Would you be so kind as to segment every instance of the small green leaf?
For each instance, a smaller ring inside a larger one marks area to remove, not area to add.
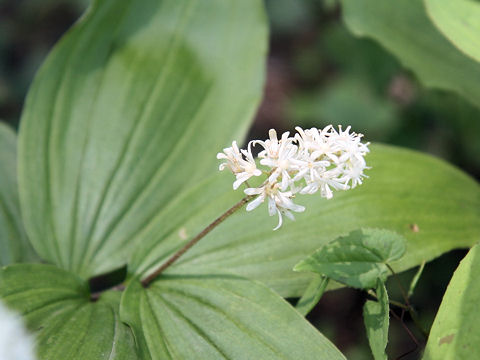
[[[31,260],[34,258],[32,249],[26,237],[21,216],[18,196],[17,175],[17,138],[15,132],[10,127],[0,122],[0,265],[7,265],[12,263]]]
[[[131,326],[140,349],[142,359],[164,360],[169,359],[212,359],[320,359],[344,359],[343,355],[322,335],[315,329],[296,311],[274,292],[262,285],[248,280],[226,275],[210,276],[172,276],[164,275],[145,289],[135,280],[131,281],[123,296],[121,306],[121,319]]]
[[[480,2],[472,0],[451,0],[447,1],[439,0],[424,0],[428,14],[433,22],[444,35],[457,47],[467,55],[480,62]]]
[[[348,235],[337,239],[323,246],[310,256],[296,265],[294,271],[306,271],[315,272],[329,277],[334,280],[353,287],[364,289],[372,288],[376,287],[378,278],[384,280],[388,276],[389,270],[386,264],[399,259],[405,253],[405,241],[403,237],[392,231],[375,229],[364,229],[353,231]]]
[[[375,360],[386,360],[387,358],[385,351],[388,341],[389,315],[389,303],[387,291],[384,284],[381,280],[377,280],[376,293],[378,301],[367,300],[363,309],[363,316],[370,347]]]
[[[38,356],[40,360],[61,359],[92,360],[133,360],[137,359],[133,336],[129,328],[120,321],[118,313],[120,293],[116,292],[105,292],[97,302],[90,302],[87,284],[76,276],[50,265],[36,264],[18,264],[2,268],[0,272],[0,300],[24,316],[28,327],[36,339]]]
[[[448,286],[430,332],[429,339],[424,354],[423,360],[433,360],[440,359],[445,360],[480,359],[480,312],[479,308],[480,298],[480,246],[476,245],[469,252],[457,268]]]
[[[329,282],[329,278],[322,276],[316,276],[311,282],[302,296],[298,301],[295,307],[298,312],[304,316],[308,314],[318,302],[322,296],[326,289]]]
[[[421,0],[382,1],[376,0],[342,0],[344,20],[351,31],[358,36],[368,36],[378,41],[388,50],[398,57],[404,66],[412,70],[426,86],[454,91],[463,96],[476,106],[480,106],[480,68],[479,63],[461,52],[441,34],[429,18]],[[440,7],[456,8],[458,1],[443,1],[438,1]],[[452,13],[447,10],[447,17]],[[458,36],[463,36],[459,32]]]

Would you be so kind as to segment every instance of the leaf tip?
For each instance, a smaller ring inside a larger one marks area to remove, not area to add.
[[[301,261],[294,266],[292,270],[296,272],[302,272],[306,271],[305,262],[303,259],[302,261]]]

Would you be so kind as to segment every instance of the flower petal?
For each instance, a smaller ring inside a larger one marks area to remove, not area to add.
[[[246,211],[250,211],[256,208],[262,203],[264,202],[265,195],[263,194],[261,194],[246,206]]]

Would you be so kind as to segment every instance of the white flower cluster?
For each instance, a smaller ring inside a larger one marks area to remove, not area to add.
[[[9,310],[0,301],[0,359],[5,360],[35,360],[33,341],[29,334],[27,333],[19,316]]]
[[[219,167],[220,171],[228,167],[237,178],[232,187],[236,190],[242,183],[246,183],[248,188],[243,191],[248,195],[257,197],[247,205],[246,211],[252,211],[267,199],[270,217],[278,213],[279,222],[274,231],[282,225],[282,214],[294,220],[292,212],[304,212],[305,207],[292,203],[296,193],[305,194],[313,194],[319,191],[321,196],[329,199],[333,197],[333,190],[347,190],[361,184],[364,177],[364,170],[368,169],[364,157],[369,152],[368,143],[361,143],[362,135],[350,131],[350,126],[343,130],[340,125],[337,130],[330,125],[322,129],[313,128],[306,130],[296,126],[297,134],[291,138],[289,132],[283,133],[279,141],[276,131],[271,128],[268,139],[264,141],[256,140],[249,142],[247,150],[239,149],[235,141],[221,153],[217,153],[217,158],[225,161]],[[268,178],[258,187],[251,187],[246,180],[266,174]],[[252,148],[256,145],[260,145],[263,149],[258,155],[261,164],[264,168],[258,168],[252,154]]]

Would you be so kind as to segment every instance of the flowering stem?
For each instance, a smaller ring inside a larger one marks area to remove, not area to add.
[[[180,249],[176,252],[164,263],[156,270],[142,281],[142,285],[146,287],[166,269],[170,266],[182,256],[186,252],[200,240],[204,237],[216,227],[220,224],[244,205],[250,201],[254,196],[246,196],[238,202],[217,218],[199,233],[191,240]]]

